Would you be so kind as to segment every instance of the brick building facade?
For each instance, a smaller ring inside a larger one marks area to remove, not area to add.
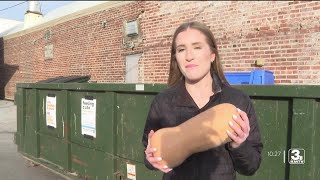
[[[139,54],[137,64],[137,82],[144,83],[166,83],[169,68],[170,48],[173,32],[178,25],[186,21],[194,20],[206,23],[215,35],[225,71],[250,71],[254,69],[266,69],[274,72],[276,84],[320,84],[320,2],[314,1],[299,2],[295,1],[289,1],[235,2],[231,1],[219,2],[212,1],[204,2],[182,2],[137,1],[133,2],[110,2],[45,23],[13,34],[7,35],[0,39],[0,95],[8,99],[13,99],[15,90],[15,84],[19,82],[34,82],[51,77],[74,75],[91,75],[91,80],[100,83],[126,83],[126,62],[129,55]],[[129,37],[125,35],[125,23],[136,19],[140,28],[138,35]],[[255,65],[256,60],[264,61],[264,66],[260,67]]]

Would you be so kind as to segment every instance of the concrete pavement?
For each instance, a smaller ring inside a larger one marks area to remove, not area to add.
[[[22,155],[17,152],[17,146],[14,142],[14,134],[16,131],[17,124],[16,111],[16,107],[13,102],[4,100],[0,100],[0,179],[7,180],[64,180],[64,178],[41,166],[35,166],[29,161],[22,157]]]

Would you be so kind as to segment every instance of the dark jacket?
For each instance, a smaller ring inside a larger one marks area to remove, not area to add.
[[[230,103],[234,105],[247,113],[250,123],[250,133],[247,139],[240,147],[233,149],[230,147],[229,143],[206,151],[194,154],[187,158],[182,164],[171,171],[163,175],[164,180],[236,180],[236,171],[241,174],[246,175],[253,175],[257,170],[261,162],[261,152],[263,146],[261,142],[259,128],[254,108],[249,97],[241,91],[226,84],[222,84],[219,80],[216,75],[213,75],[213,88],[214,95],[210,97],[209,101],[203,108],[199,109],[188,92],[187,92],[183,79],[175,85],[156,95],[151,105],[145,126],[142,141],[145,148],[146,148],[148,141],[148,133],[152,130],[156,131],[159,129],[166,127],[173,127],[182,123],[200,113],[216,105],[223,103]],[[153,170],[155,169],[145,158],[145,163],[146,167]]]

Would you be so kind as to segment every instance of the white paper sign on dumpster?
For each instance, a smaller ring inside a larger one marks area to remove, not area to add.
[[[127,178],[131,180],[136,180],[136,165],[128,163],[127,164]]]
[[[95,139],[96,137],[96,99],[90,100],[83,98],[82,97],[81,104],[81,133],[84,135],[89,135],[94,137]]]
[[[49,126],[56,128],[56,97],[52,97],[46,96],[46,125]]]

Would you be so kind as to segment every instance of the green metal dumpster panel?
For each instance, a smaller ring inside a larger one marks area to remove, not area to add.
[[[64,102],[67,97],[63,93],[62,91],[46,90],[40,90],[42,91],[38,91],[39,102],[39,106],[37,107],[37,111],[39,114],[40,132],[44,134],[50,135],[54,137],[63,138],[64,134],[64,126],[66,119],[66,117],[64,117],[64,110],[67,108],[64,106]],[[46,113],[47,97],[50,97],[48,96],[53,96],[53,98],[56,98],[56,128],[51,126],[47,126]]]
[[[252,100],[256,111],[260,128],[262,141],[264,146],[262,153],[262,162],[258,171],[254,176],[249,177],[238,174],[238,180],[257,179],[263,179],[268,177],[272,179],[280,179],[278,180],[286,179],[287,168],[284,159],[283,151],[287,151],[288,143],[287,136],[289,132],[288,123],[289,115],[290,99],[279,99],[281,100],[254,98],[253,96]]]
[[[157,93],[161,91],[162,89],[166,88],[166,85],[160,84],[115,84],[91,83],[93,84],[87,83],[76,83],[60,84],[56,83],[48,84],[42,84],[22,83],[17,83],[16,87],[19,88],[31,88],[40,89],[61,90],[61,89],[73,91],[84,92],[119,92],[134,93],[138,92],[143,93]]]
[[[148,113],[149,107],[154,96],[153,94],[147,95],[149,94],[130,93],[126,94],[122,93],[118,93],[116,99],[117,103],[116,114],[116,123],[117,127],[116,132],[116,155],[120,156],[120,157],[129,159],[131,160],[143,162],[143,147],[141,142],[142,134],[144,127],[145,122]]]
[[[24,113],[25,107],[23,103],[25,102],[24,97],[25,99],[24,90],[24,89],[19,88],[18,90],[17,88],[15,103],[16,101],[17,111],[17,131],[15,134],[15,143],[17,144],[18,150],[18,151],[22,151],[22,144],[20,144],[24,141],[22,139],[24,132]]]
[[[71,157],[72,169],[71,171],[86,179],[108,180],[106,179],[112,180],[114,169],[114,159],[113,155],[102,151],[86,147],[76,144],[72,144],[71,147]]]
[[[69,92],[70,104],[69,102],[70,110],[70,127],[71,131],[70,134],[72,142],[91,148],[97,149],[113,154],[113,139],[114,133],[113,129],[114,113],[114,92]],[[81,100],[86,97],[91,97],[96,100],[96,137],[89,136],[82,134],[81,123]]]
[[[22,89],[18,89],[16,93],[16,94],[15,98],[16,97],[15,101],[17,108],[17,133],[20,133],[20,135],[23,131],[24,124],[23,123],[23,112],[24,108],[23,110],[24,105],[23,107],[24,97],[24,90]]]
[[[39,157],[39,136],[38,134],[39,126],[37,114],[37,103],[36,99],[37,95],[35,89],[29,89],[27,90],[26,91],[26,95],[25,99],[28,103],[25,108],[26,108],[25,117],[24,128],[22,136],[24,143],[23,141],[23,146],[22,151],[26,153],[35,157]]]
[[[70,153],[68,149],[68,144],[67,142],[62,140],[59,138],[53,137],[50,135],[44,134],[40,134],[40,158],[45,159],[43,160],[49,161],[53,164],[62,168],[68,170],[69,158],[68,156]]]
[[[250,95],[253,100],[257,98],[263,98],[267,100],[276,101],[279,99],[287,98],[289,103],[287,108],[288,118],[280,116],[278,121],[286,121],[288,131],[286,136],[287,140],[287,145],[286,149],[280,148],[285,145],[278,141],[282,138],[280,130],[273,132],[273,127],[264,127],[266,123],[261,114],[263,108],[271,108],[267,105],[259,106],[255,105],[262,130],[262,136],[264,136],[268,133],[270,133],[268,140],[280,145],[278,149],[272,150],[269,144],[264,144],[263,157],[262,165],[257,173],[258,179],[298,179],[318,179],[320,174],[319,161],[320,163],[320,147],[316,140],[319,139],[320,135],[317,130],[320,126],[319,106],[320,92],[320,86],[252,86],[236,86],[240,89]],[[305,164],[290,164],[289,162],[293,157],[295,158],[299,156],[295,153],[290,153],[290,151],[296,149],[305,160]],[[280,168],[281,174],[285,173],[284,177],[275,174],[276,171],[269,167],[278,166],[282,158],[285,169]],[[242,177],[238,179],[249,179],[252,177]],[[276,105],[271,107],[272,108],[277,109]],[[273,111],[270,113],[276,113],[279,111]],[[275,159],[275,161],[270,161],[270,159]],[[269,174],[265,173],[269,170]]]
[[[320,135],[319,131],[320,123],[320,110],[319,106],[320,102],[319,99],[294,99],[293,103],[292,122],[291,148],[299,148],[300,150],[292,153],[288,153],[288,159],[291,159],[293,164],[291,164],[290,169],[290,180],[295,180],[306,179],[311,178],[316,179],[320,177],[320,150],[319,139]],[[299,159],[300,156],[303,162],[295,161],[293,160]]]

